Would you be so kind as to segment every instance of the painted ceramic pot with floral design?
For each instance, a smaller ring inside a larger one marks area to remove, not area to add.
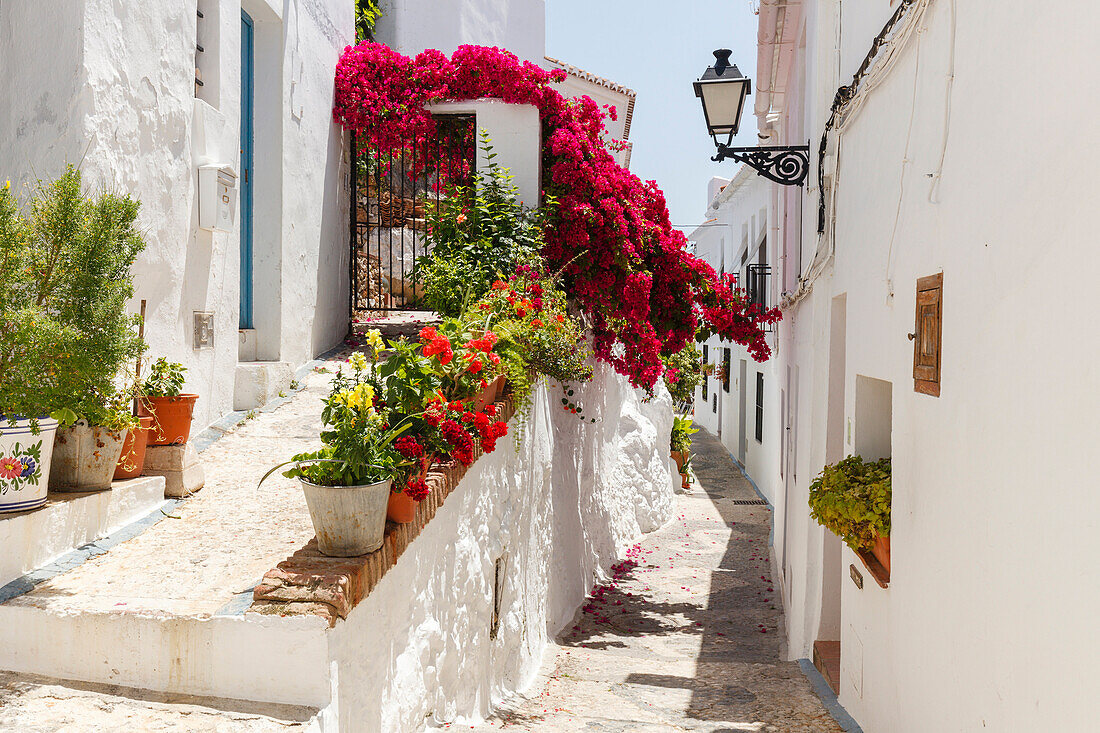
[[[13,424],[0,418],[0,513],[23,511],[40,507],[46,502],[51,462],[55,437],[58,425],[54,419],[39,418],[35,427],[30,420],[18,420]]]

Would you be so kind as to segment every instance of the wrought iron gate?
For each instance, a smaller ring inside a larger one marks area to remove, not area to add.
[[[415,265],[418,258],[428,253],[425,237],[427,215],[446,197],[446,189],[452,185],[469,185],[473,180],[476,165],[475,120],[474,115],[435,115],[437,133],[432,140],[413,140],[389,150],[358,148],[356,140],[352,141],[352,190],[356,195],[351,217],[351,313],[353,318],[370,312],[418,309],[419,294],[415,280]]]

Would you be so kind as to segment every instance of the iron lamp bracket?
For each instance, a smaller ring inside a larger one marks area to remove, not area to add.
[[[766,178],[782,185],[803,185],[808,174],[809,158],[809,145],[784,146],[731,147],[718,143],[716,155],[712,157],[712,161],[719,162],[729,158],[749,166]]]

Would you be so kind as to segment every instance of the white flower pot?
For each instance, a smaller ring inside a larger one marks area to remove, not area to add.
[[[49,489],[57,491],[94,491],[110,489],[115,469],[120,457],[127,430],[112,431],[105,428],[89,426],[86,422],[81,421],[71,427],[58,430],[54,442],[53,464],[49,480]]]
[[[368,485],[335,487],[318,485],[299,479],[303,489],[313,525],[318,539],[319,550],[325,555],[339,557],[348,557],[366,554],[379,548],[383,544],[388,502],[392,481],[388,480]]]
[[[55,434],[58,424],[55,420],[44,418],[37,420],[38,434],[33,433],[30,420],[18,420],[13,427],[4,419],[0,418],[0,512],[24,511],[42,506],[46,501]]]

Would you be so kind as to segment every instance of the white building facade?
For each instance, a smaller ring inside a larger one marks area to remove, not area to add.
[[[152,357],[163,355],[188,367],[186,390],[200,395],[194,419],[196,431],[232,410],[258,406],[288,385],[293,369],[340,342],[348,330],[349,216],[348,140],[332,118],[334,70],[342,50],[354,41],[354,0],[314,0],[299,4],[266,0],[201,0],[109,3],[104,0],[45,0],[2,4],[0,14],[0,97],[8,102],[0,113],[0,174],[27,195],[37,179],[55,178],[68,162],[82,167],[86,188],[117,190],[142,201],[140,220],[148,246],[135,265],[135,314],[146,301],[145,337]]]
[[[694,407],[695,422],[715,434],[769,502],[774,504],[782,477],[779,464],[780,410],[776,360],[759,363],[739,344],[713,336],[700,345],[704,361],[713,369],[696,392]],[[770,216],[770,186],[750,168],[743,166],[731,180],[713,179],[709,187],[710,199],[704,222],[689,235],[695,254],[720,273],[737,275],[738,284],[766,307],[775,306],[777,294],[773,275],[776,248],[771,242],[774,238],[774,224]],[[767,340],[773,351],[778,343],[773,332]]]
[[[1091,468],[1091,442],[1100,427],[1100,392],[1095,385],[1100,343],[1091,324],[1097,304],[1081,278],[1100,266],[1089,215],[1100,190],[1092,173],[1100,157],[1091,129],[1100,109],[1100,96],[1084,90],[1076,73],[1094,57],[1098,8],[1077,6],[1071,18],[1037,4],[998,4],[996,9],[948,0],[894,2],[793,0],[761,4],[755,104],[763,145],[810,145],[810,172],[805,187],[769,185],[768,219],[775,225],[775,276],[783,308],[773,363],[782,415],[773,556],[785,606],[790,657],[811,657],[816,642],[840,642],[839,701],[867,732],[1088,730],[1095,727],[1089,703],[1100,690],[1092,659],[1100,644],[1094,609],[1100,606],[1100,577],[1092,568],[1100,504]],[[821,468],[850,454],[893,459],[891,569],[881,585],[856,554],[808,517],[808,486]],[[736,218],[755,214],[760,203],[746,199]]]

